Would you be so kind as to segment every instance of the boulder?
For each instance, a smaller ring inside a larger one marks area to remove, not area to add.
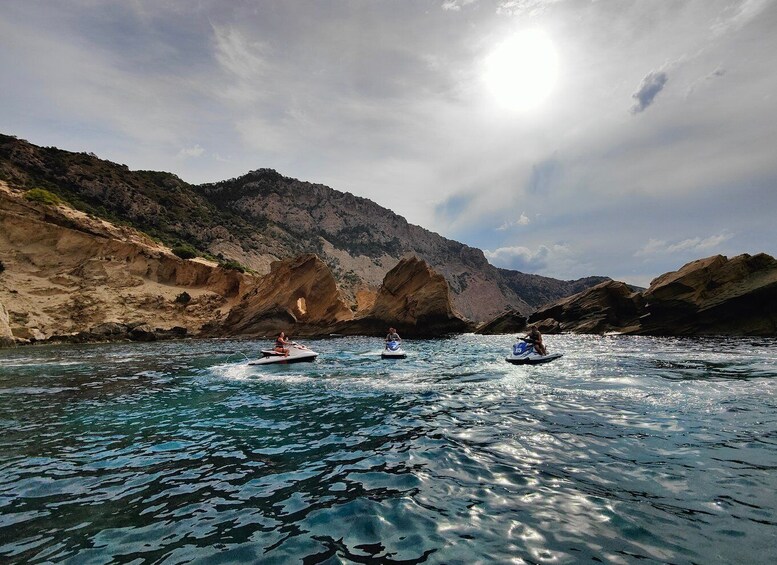
[[[105,322],[91,328],[88,333],[92,334],[96,339],[104,338],[102,339],[108,339],[121,337],[127,338],[128,329],[127,325],[115,322]]]
[[[644,312],[639,329],[630,333],[658,335],[777,335],[777,260],[764,253],[755,255],[743,254],[730,259],[719,255],[691,262],[676,271],[665,274],[653,280],[643,295],[645,303]]]
[[[334,278],[328,267],[315,254],[305,254],[294,259],[272,262],[270,273],[261,278],[252,289],[248,290],[239,303],[232,308],[224,321],[217,326],[206,328],[205,332],[220,335],[255,337],[273,335],[282,330],[291,335],[321,335],[329,333],[335,324],[351,319],[353,315],[349,307],[343,300]]]
[[[15,345],[15,339],[10,327],[10,321],[8,313],[4,305],[0,302],[0,347],[7,347]]]
[[[527,318],[515,310],[508,310],[490,321],[478,327],[475,333],[483,335],[511,334],[523,331],[526,327],[527,323]]]
[[[536,324],[542,333],[572,332],[579,333],[603,333],[613,331],[624,331],[638,327],[639,317],[643,312],[643,298],[623,282],[609,280],[572,296],[542,307],[532,314],[528,320],[530,324]]]
[[[140,324],[129,330],[128,335],[131,340],[134,341],[148,342],[157,340],[156,332],[149,324]]]
[[[450,292],[446,279],[428,266],[426,262],[416,257],[409,257],[401,260],[392,270],[387,273],[376,297],[374,305],[366,314],[357,319],[338,326],[338,333],[349,334],[377,335],[385,334],[389,326],[394,326],[403,337],[430,337],[472,330],[472,324],[453,310]]]

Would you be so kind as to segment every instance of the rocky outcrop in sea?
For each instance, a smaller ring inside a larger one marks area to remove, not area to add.
[[[257,279],[223,321],[207,329],[205,333],[222,336],[239,336],[264,337],[274,335],[283,330],[289,335],[300,336],[325,335],[331,332],[336,324],[353,318],[353,313],[343,299],[330,269],[315,254],[305,254],[296,258],[272,263],[270,273]]]
[[[605,333],[610,332],[641,335],[686,336],[697,335],[747,335],[770,336],[777,335],[777,260],[766,254],[745,254],[730,258],[718,255],[691,262],[679,269],[656,278],[644,292],[636,292],[623,283],[613,281],[601,284],[573,296],[543,307],[530,316],[529,322],[537,324],[543,332]]]
[[[522,332],[527,326],[527,318],[518,312],[513,310],[508,310],[487,323],[480,325],[475,331],[476,334],[487,335],[495,335]]]
[[[378,335],[385,335],[389,326],[395,327],[403,337],[430,337],[459,332],[471,331],[474,324],[466,320],[453,309],[449,287],[444,277],[430,268],[426,262],[416,257],[410,257],[402,260],[386,275],[371,310],[352,321],[339,325],[337,332],[345,334]]]

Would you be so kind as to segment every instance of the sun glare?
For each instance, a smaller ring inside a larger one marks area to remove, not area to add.
[[[540,30],[527,30],[514,35],[496,47],[485,60],[484,79],[490,91],[499,104],[508,108],[519,110],[530,110],[539,106],[552,92],[558,80],[558,57],[553,43],[547,34]]]

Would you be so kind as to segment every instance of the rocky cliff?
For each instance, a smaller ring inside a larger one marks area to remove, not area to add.
[[[755,335],[770,336],[777,335],[777,260],[766,254],[749,255],[743,254],[730,259],[719,255],[688,263],[677,271],[667,273],[653,280],[649,288],[641,293],[632,291],[627,285],[613,281],[601,284],[576,295],[541,308],[530,317],[529,322],[539,324],[541,330],[548,332],[563,331],[583,333],[602,333],[610,331],[644,335]]]
[[[455,312],[452,305],[448,284],[444,277],[430,268],[423,260],[413,257],[403,260],[386,275],[376,297],[374,305],[367,313],[352,321],[342,324],[338,328],[338,332],[351,334],[386,335],[388,327],[393,326],[405,337],[429,337],[449,333],[470,331],[473,325]]]
[[[417,258],[403,260],[389,272],[378,292],[361,298],[368,314],[357,324],[348,325],[354,316],[328,266],[313,253],[271,263],[268,274],[244,273],[200,259],[181,259],[165,247],[130,227],[116,225],[71,208],[44,191],[13,189],[0,181],[0,346],[21,342],[53,340],[74,342],[128,339],[139,341],[190,336],[268,336],[282,329],[294,336],[326,335],[332,332],[373,333],[376,327],[394,323],[409,334],[431,336],[469,328],[453,311],[447,281]]]
[[[536,324],[541,331],[553,333],[562,332],[589,333],[603,333],[615,331],[621,332],[635,329],[639,324],[639,317],[643,314],[644,301],[640,294],[634,291],[624,283],[616,281],[606,281],[575,295],[540,308],[529,317],[529,324]]]
[[[279,261],[272,264],[270,273],[258,279],[244,295],[241,301],[233,307],[226,319],[211,330],[215,335],[238,336],[272,336],[281,330],[292,336],[323,335],[330,333],[336,324],[353,318],[352,312],[343,299],[331,271],[316,255],[306,254],[294,259]]]
[[[689,263],[677,271],[665,274],[653,280],[643,295],[645,302],[645,313],[641,320],[641,327],[633,333],[657,335],[701,335],[705,334],[740,335],[777,335],[777,261],[771,256],[764,254],[751,255],[743,254],[730,259],[719,255]]]
[[[404,257],[419,256],[448,281],[454,306],[471,320],[484,321],[510,308],[527,316],[533,308],[601,281],[600,277],[575,281],[563,281],[491,267],[481,251],[408,223],[405,219],[371,201],[318,184],[288,178],[270,169],[260,169],[235,179],[196,187],[169,173],[148,171],[130,171],[126,166],[102,160],[91,154],[66,152],[52,147],[40,147],[12,137],[0,135],[0,179],[15,187],[48,189],[78,209],[104,220],[130,225],[171,247],[185,243],[223,263],[240,263],[262,274],[269,273],[272,262],[295,257],[303,253],[316,253],[332,271],[347,301],[361,309],[370,307],[368,297],[373,296],[386,273]]]
[[[125,324],[126,331],[144,325],[154,329],[182,328],[188,333],[197,333],[203,324],[225,314],[242,293],[245,278],[243,274],[202,260],[186,261],[172,254],[170,250],[131,228],[117,226],[61,204],[30,201],[22,190],[14,190],[0,181],[0,257],[3,267],[0,277],[0,300],[7,312],[8,326],[16,340],[41,340],[86,332],[104,323]]]
[[[476,329],[475,333],[483,335],[496,335],[510,333],[516,333],[524,330],[527,325],[527,318],[516,311],[511,310],[503,313],[492,320],[481,325]]]

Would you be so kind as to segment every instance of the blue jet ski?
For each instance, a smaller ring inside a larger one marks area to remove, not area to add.
[[[532,342],[522,338],[522,340],[514,344],[512,354],[504,359],[509,363],[518,365],[525,364],[537,364],[546,363],[562,357],[562,353],[555,353],[542,356],[536,351]]]
[[[395,341],[386,342],[385,348],[381,354],[382,359],[401,359],[406,358],[406,354],[402,348],[401,342]]]

